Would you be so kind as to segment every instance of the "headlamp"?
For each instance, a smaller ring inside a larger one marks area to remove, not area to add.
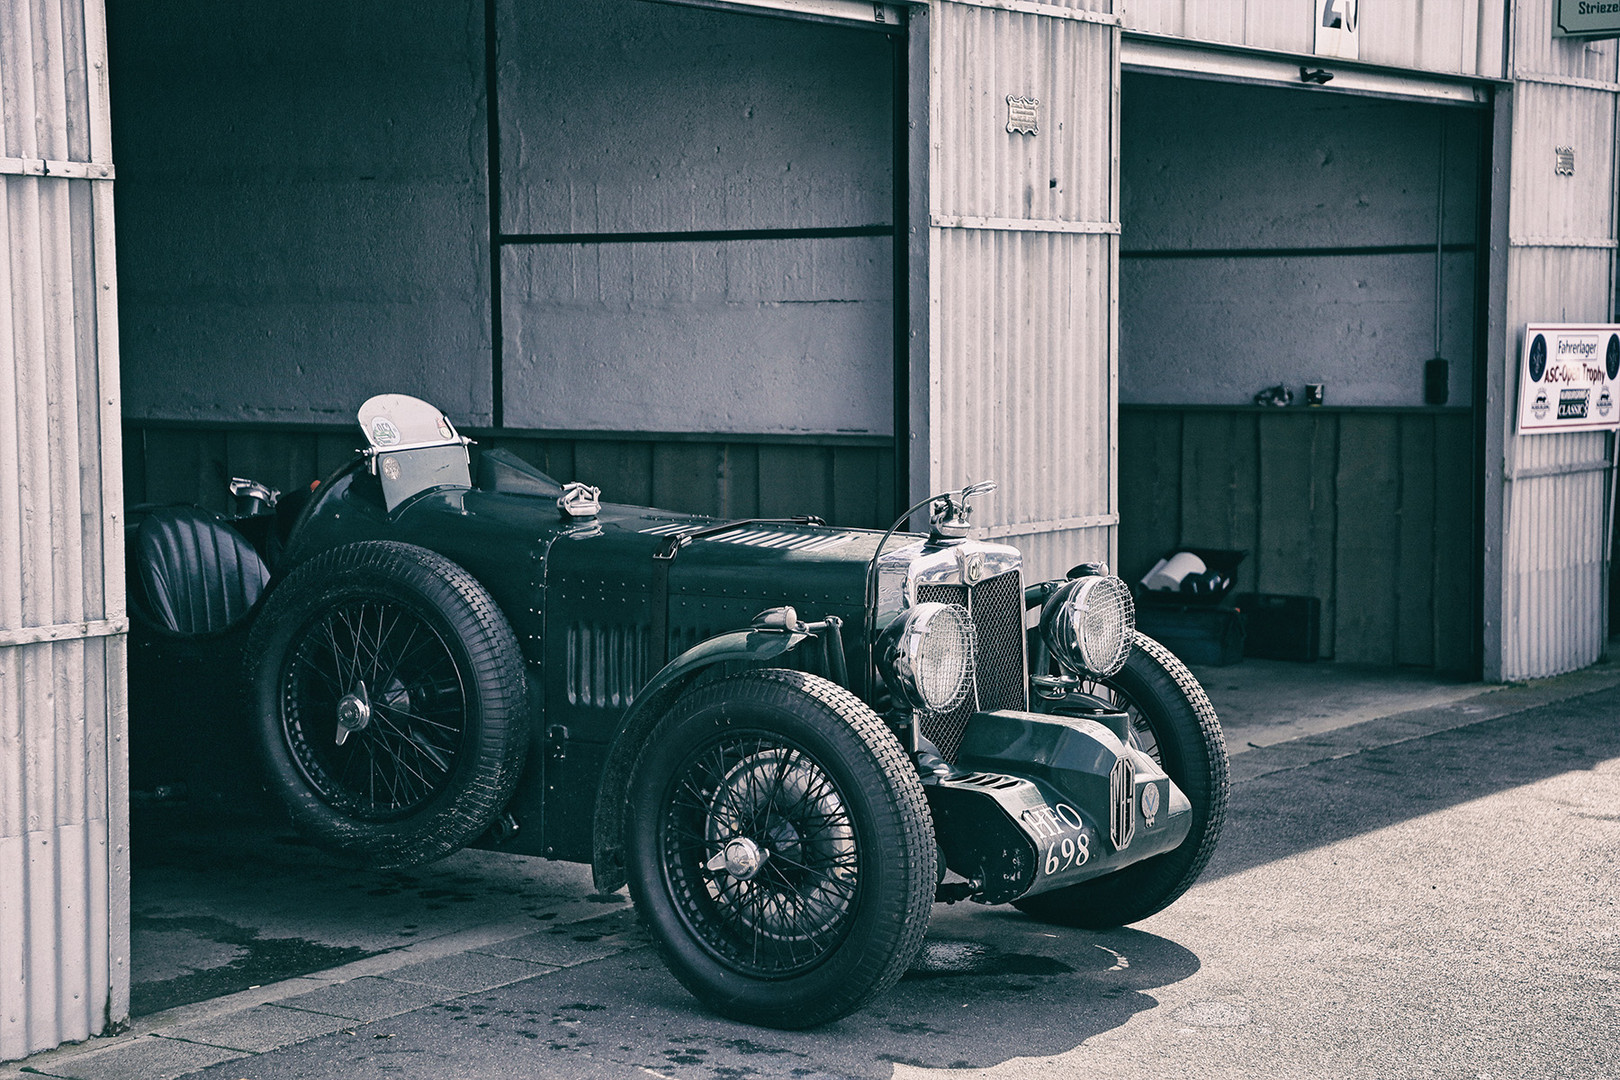
[[[972,689],[975,628],[967,611],[962,605],[928,602],[915,605],[893,622],[882,638],[880,655],[886,682],[914,708],[943,713],[960,704]]]
[[[1040,626],[1049,651],[1070,671],[1106,679],[1122,668],[1133,644],[1134,634],[1134,604],[1128,587],[1120,578],[1112,576],[1086,576],[1065,582],[1050,595],[1042,607]]]

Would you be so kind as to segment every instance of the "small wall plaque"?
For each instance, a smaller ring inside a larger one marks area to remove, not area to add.
[[[1024,97],[1016,95],[1007,95],[1006,100],[1008,107],[1008,118],[1006,127],[1007,133],[1021,133],[1033,136],[1038,134],[1038,118],[1039,100],[1032,97]]]
[[[1573,147],[1567,146],[1555,147],[1555,175],[1573,176],[1575,172],[1575,156]]]

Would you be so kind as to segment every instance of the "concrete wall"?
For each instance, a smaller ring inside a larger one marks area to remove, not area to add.
[[[1134,403],[1247,404],[1261,388],[1284,382],[1299,396],[1305,382],[1325,383],[1330,405],[1424,405],[1424,363],[1435,355],[1435,243],[1443,146],[1446,256],[1442,260],[1441,354],[1450,361],[1450,404],[1470,404],[1475,346],[1475,256],[1480,118],[1478,112],[1302,90],[1285,90],[1127,74],[1122,95],[1121,401]]]
[[[389,389],[432,399],[464,425],[578,430],[727,433],[892,433],[893,326],[892,77],[889,39],[882,34],[644,3],[506,4],[498,11],[504,326],[500,354],[493,348],[483,5],[474,3],[223,6],[184,0],[123,2],[112,8],[114,104],[122,154],[121,216],[127,418],[201,421],[346,421],[364,396]],[[614,233],[609,243],[529,243],[535,234]],[[494,408],[498,354],[504,356],[503,417]]]
[[[503,363],[506,423],[513,427],[723,433],[891,433],[893,424],[893,238],[888,235],[824,235],[817,230],[880,230],[893,224],[892,48],[886,36],[834,27],[651,4],[554,5],[513,2],[501,5],[500,42]],[[577,234],[592,234],[584,242],[556,243]]]
[[[119,222],[125,417],[218,420],[348,420],[363,397],[391,389],[432,399],[464,425],[490,422],[489,266],[483,71],[483,5],[472,0],[441,0],[428,4],[290,2],[262,5],[216,4],[198,0],[114,0],[109,6],[112,88],[120,167]]]

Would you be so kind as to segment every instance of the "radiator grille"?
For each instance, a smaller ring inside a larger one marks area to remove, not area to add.
[[[950,712],[919,714],[920,733],[935,745],[946,760],[955,764],[967,723],[976,710],[1027,709],[1027,686],[1024,656],[1023,597],[1020,574],[1014,570],[971,586],[954,584],[921,584],[917,590],[917,602],[939,602],[963,605],[970,611],[977,635],[975,692]]]

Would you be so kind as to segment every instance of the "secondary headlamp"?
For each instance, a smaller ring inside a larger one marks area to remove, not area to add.
[[[1101,678],[1112,676],[1123,667],[1134,641],[1134,605],[1128,586],[1116,576],[1087,576],[1067,581],[1052,592],[1042,607],[1040,628],[1049,650],[1068,670]]]

